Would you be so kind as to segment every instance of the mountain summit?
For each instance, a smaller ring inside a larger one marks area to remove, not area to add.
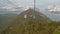
[[[39,33],[40,34],[40,33],[43,33],[41,30],[44,29],[45,26],[47,26],[48,27],[48,25],[46,23],[48,23],[48,20],[50,22],[50,19],[48,17],[38,11],[33,9],[29,9],[23,12],[17,16],[16,20],[13,21],[12,23],[11,26],[8,27],[6,30],[4,30],[2,33],[5,33],[5,34],[36,34]],[[41,26],[43,26],[42,28]],[[44,33],[46,33],[45,31]],[[46,25],[44,26],[44,25]],[[46,28],[45,28],[46,29]],[[48,31],[47,31],[48,32]]]
[[[28,18],[32,20],[41,21],[45,21],[50,20],[47,16],[41,13],[37,10],[31,9],[31,8],[21,13],[18,17],[19,18],[21,18],[28,19]]]

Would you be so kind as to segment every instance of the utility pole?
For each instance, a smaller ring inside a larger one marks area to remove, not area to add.
[[[36,0],[34,0],[34,10],[35,12],[36,4]]]

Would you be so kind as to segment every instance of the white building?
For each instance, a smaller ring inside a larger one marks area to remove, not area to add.
[[[24,15],[24,18],[27,18],[27,15]]]

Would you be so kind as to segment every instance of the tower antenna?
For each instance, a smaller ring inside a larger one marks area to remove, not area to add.
[[[34,0],[34,10],[35,12],[36,4],[36,0]]]

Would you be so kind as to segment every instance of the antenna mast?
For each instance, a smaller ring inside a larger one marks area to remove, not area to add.
[[[36,0],[34,0],[34,12],[35,10]]]

